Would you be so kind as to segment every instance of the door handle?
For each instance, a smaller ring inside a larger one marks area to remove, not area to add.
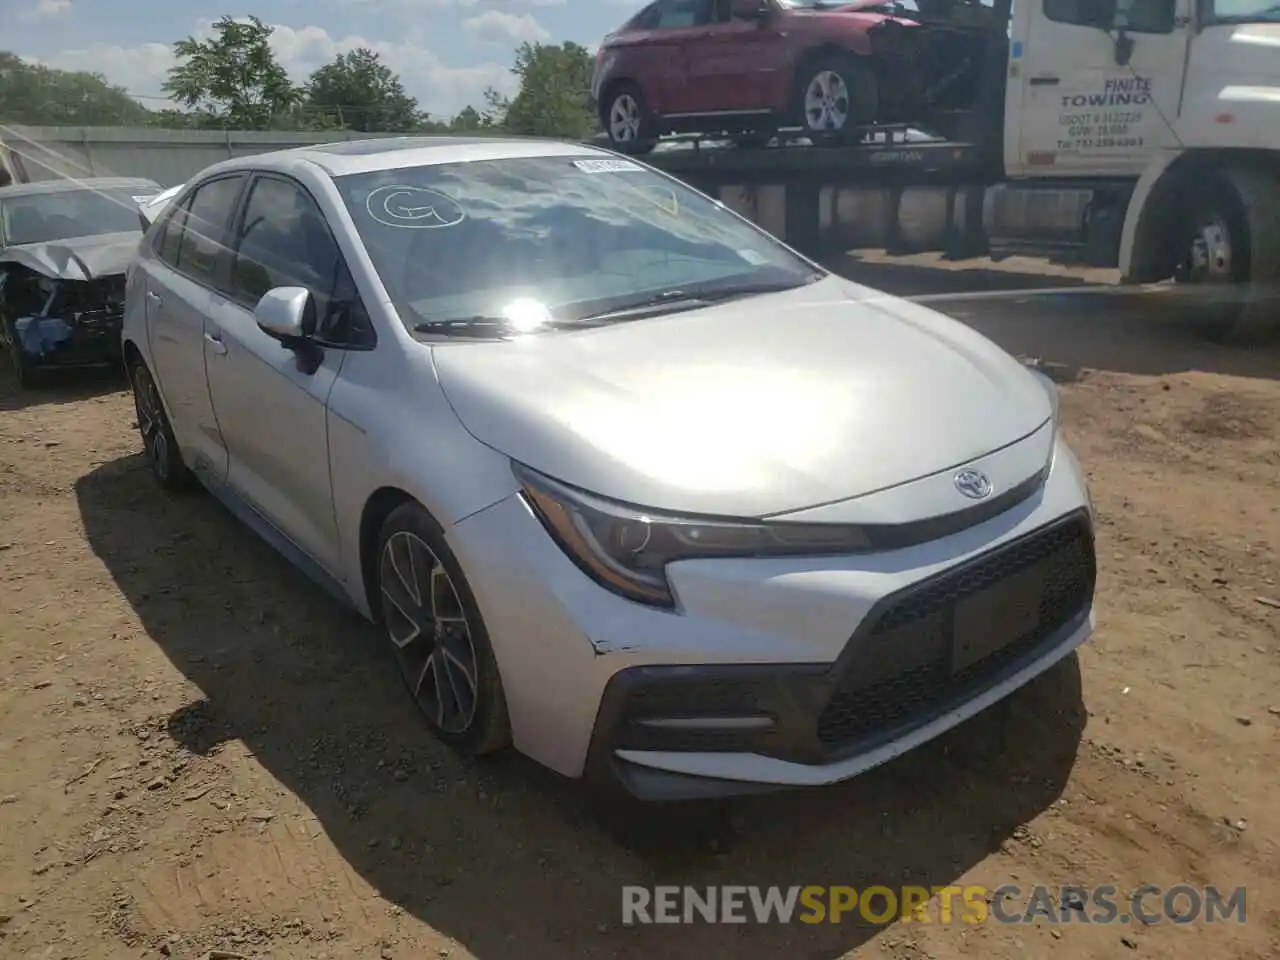
[[[162,299],[158,294],[149,290],[146,293],[146,298],[157,306],[162,305]]]
[[[227,348],[224,342],[217,336],[208,332],[204,332],[204,338],[206,342],[210,347],[213,353],[224,356],[227,352]]]
[[[1059,84],[1060,78],[1056,76],[1034,76],[1029,79],[1032,86],[1050,86]]]

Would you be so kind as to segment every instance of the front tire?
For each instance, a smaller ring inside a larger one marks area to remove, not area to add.
[[[1191,208],[1184,235],[1182,256],[1175,278],[1178,284],[1209,295],[1204,299],[1191,297],[1201,331],[1208,339],[1221,343],[1248,343],[1268,338],[1279,326],[1280,299],[1274,286],[1280,281],[1280,223],[1276,222],[1275,210],[1280,209],[1280,180],[1266,169],[1230,168],[1205,179]]]
[[[601,107],[600,121],[612,148],[618,152],[633,155],[647,154],[656,146],[657,138],[653,130],[653,119],[640,87],[632,82],[622,82],[611,88]]]
[[[378,542],[376,609],[406,686],[437,737],[466,756],[478,756],[496,751],[510,744],[509,719],[496,661],[478,605],[463,572],[434,519],[418,503],[407,503],[394,510],[383,524]]]
[[[157,483],[164,489],[172,491],[184,490],[190,486],[191,475],[182,457],[157,386],[144,361],[138,357],[129,368],[129,379],[132,384],[137,424],[150,470]]]
[[[879,94],[876,74],[867,62],[851,54],[827,54],[813,58],[798,71],[793,112],[798,123],[813,143],[849,143],[858,137],[858,128],[876,121],[879,109]]]

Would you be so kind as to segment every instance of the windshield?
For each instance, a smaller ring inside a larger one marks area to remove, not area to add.
[[[479,317],[510,317],[513,310],[561,321],[582,319],[668,297],[799,286],[816,277],[812,266],[703,195],[631,161],[595,155],[451,163],[338,177],[336,182],[379,275],[407,325]]]
[[[134,197],[147,192],[144,187],[98,191],[89,189],[22,196],[0,202],[0,214],[5,242],[10,245],[42,243],[120,232],[141,232],[138,205]]]
[[[1208,0],[1208,23],[1280,22],[1280,0]]]

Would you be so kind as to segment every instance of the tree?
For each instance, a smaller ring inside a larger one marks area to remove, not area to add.
[[[572,42],[557,45],[525,42],[516,51],[513,73],[520,78],[519,92],[509,102],[495,94],[487,97],[491,109],[502,111],[497,120],[505,130],[515,134],[582,139],[598,131],[598,122],[590,103],[590,86],[594,63],[587,48]]]
[[[215,36],[203,41],[190,37],[173,44],[174,53],[181,62],[171,69],[163,88],[172,99],[201,115],[206,125],[255,130],[298,125],[296,109],[302,101],[302,91],[294,85],[270,49],[269,42],[273,29],[253,15],[242,21],[224,15],[213,27]]]
[[[120,87],[109,84],[101,75],[88,72],[59,70],[27,63],[13,53],[0,51],[0,117],[7,123],[27,125],[112,126],[143,126],[152,123],[154,115]]]
[[[488,119],[472,106],[468,105],[454,117],[451,123],[444,127],[445,130],[460,132],[476,132],[481,131],[491,126]]]
[[[306,86],[307,104],[311,115],[323,117],[333,126],[365,132],[408,132],[418,127],[421,121],[416,100],[406,94],[398,76],[382,63],[377,53],[366,48],[359,48],[335,57],[333,62],[319,68],[311,76]]]

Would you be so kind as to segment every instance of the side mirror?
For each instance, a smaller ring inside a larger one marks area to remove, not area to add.
[[[732,0],[731,7],[731,15],[734,19],[763,21],[771,15],[772,7],[768,0]]]
[[[262,296],[254,310],[255,319],[260,329],[287,347],[294,348],[315,332],[315,306],[309,290],[301,287],[278,287],[270,290]]]
[[[1121,67],[1127,67],[1131,61],[1135,46],[1135,40],[1121,27],[1117,32],[1114,43],[1114,59],[1116,64]]]

